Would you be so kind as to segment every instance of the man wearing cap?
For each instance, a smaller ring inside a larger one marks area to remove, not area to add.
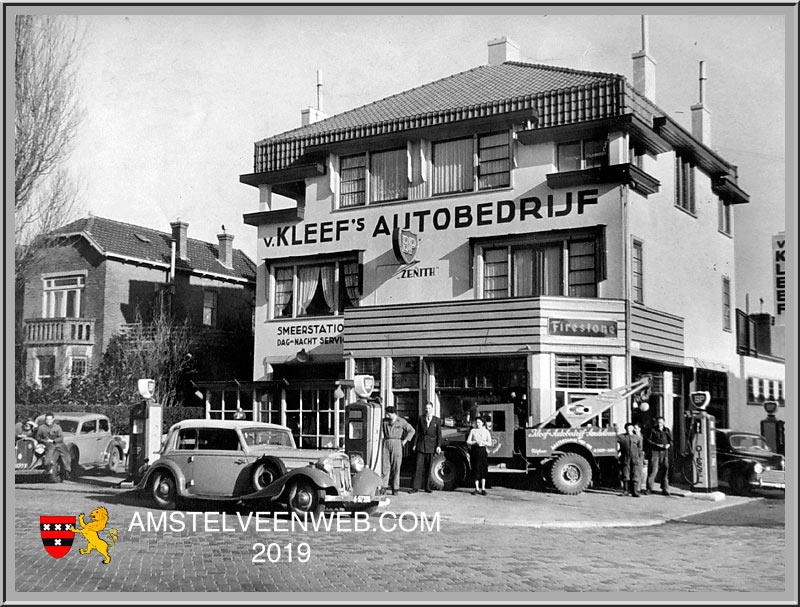
[[[395,406],[386,406],[386,416],[382,423],[383,450],[382,471],[384,485],[391,488],[392,495],[397,495],[399,487],[403,448],[415,436],[415,431],[407,421],[397,415]]]

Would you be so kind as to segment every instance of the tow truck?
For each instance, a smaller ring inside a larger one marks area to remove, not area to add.
[[[646,401],[649,395],[650,378],[645,376],[632,383],[564,405],[539,423],[526,428],[515,427],[514,405],[510,403],[477,405],[477,414],[485,419],[492,434],[492,446],[487,448],[490,466],[494,469],[520,473],[538,472],[548,485],[560,493],[570,495],[579,494],[592,484],[593,479],[616,469],[617,453],[617,431],[610,427],[600,427],[591,423],[609,409],[629,398]],[[471,470],[469,446],[465,442],[471,427],[444,428],[442,454],[435,457],[431,467],[431,485],[442,490],[453,490],[469,477]]]

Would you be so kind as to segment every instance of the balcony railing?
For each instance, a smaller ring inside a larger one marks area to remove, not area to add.
[[[51,319],[31,319],[25,320],[25,328],[26,344],[31,345],[68,345],[72,344],[85,345],[93,345],[95,341],[95,319],[69,318],[53,318]]]

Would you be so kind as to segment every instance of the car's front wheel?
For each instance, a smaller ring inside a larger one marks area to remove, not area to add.
[[[304,479],[299,479],[292,484],[289,488],[287,500],[287,506],[290,513],[295,513],[300,515],[309,514],[319,515],[324,511],[324,498],[325,494],[323,490],[317,488],[311,481]]]
[[[61,483],[65,479],[67,475],[67,471],[63,461],[61,458],[56,458],[54,462],[51,465],[48,473],[51,481],[55,483]]]
[[[161,509],[168,510],[175,509],[177,502],[177,489],[174,477],[169,472],[163,471],[156,471],[150,481],[149,486],[150,495],[157,507]]]
[[[731,470],[728,477],[728,481],[731,488],[734,493],[741,496],[748,496],[752,494],[752,489],[749,483],[746,470]]]

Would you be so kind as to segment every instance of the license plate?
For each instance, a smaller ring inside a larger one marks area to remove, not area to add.
[[[23,469],[27,467],[27,464],[23,463],[15,463],[15,469]]]
[[[371,496],[367,495],[358,495],[356,496],[355,497],[355,503],[369,503],[371,500]]]

